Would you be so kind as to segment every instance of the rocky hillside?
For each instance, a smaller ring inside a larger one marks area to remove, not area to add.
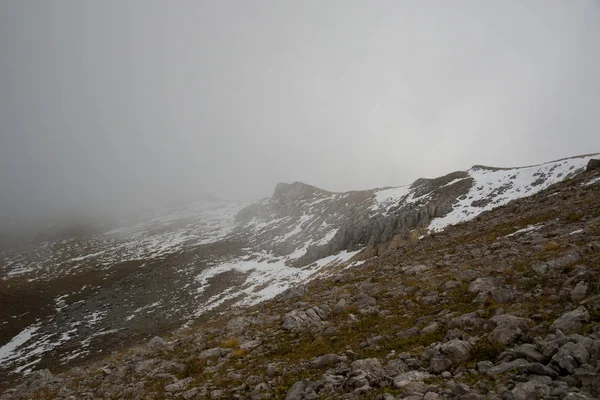
[[[253,204],[214,202],[168,212],[162,210],[138,223],[105,232],[56,241],[33,242],[28,246],[3,250],[1,301],[9,306],[0,311],[0,370],[9,385],[22,374],[45,368],[60,371],[84,361],[100,360],[106,371],[85,369],[68,371],[57,388],[46,373],[31,375],[26,386],[16,391],[27,397],[29,388],[49,384],[39,396],[79,396],[120,398],[156,392],[155,396],[180,395],[203,397],[220,390],[224,398],[254,390],[257,399],[262,391],[280,398],[297,379],[310,378],[308,393],[328,387],[331,393],[354,393],[354,386],[325,385],[320,380],[328,365],[347,369],[332,377],[336,382],[354,377],[353,358],[376,357],[383,370],[392,360],[410,371],[433,373],[425,360],[407,361],[399,356],[414,347],[445,343],[440,332],[450,329],[450,319],[475,310],[484,322],[473,329],[461,327],[461,336],[453,337],[477,349],[478,338],[489,334],[492,313],[486,303],[527,320],[527,332],[538,320],[517,310],[546,298],[544,282],[551,286],[552,275],[527,290],[518,286],[533,257],[560,256],[598,227],[592,175],[579,175],[591,156],[583,156],[526,168],[500,169],[479,166],[432,180],[419,179],[410,186],[335,194],[301,183],[278,185],[272,198]],[[167,342],[156,338],[150,347],[113,355],[107,360],[101,356],[184,326]],[[368,379],[368,393],[403,390],[390,380],[394,372],[387,372],[376,382]],[[495,283],[482,295],[470,289],[471,281],[492,276]],[[554,310],[543,315],[546,320],[567,309],[557,288]],[[469,361],[454,362],[443,372],[471,373],[466,365]],[[316,368],[309,367],[316,356],[334,357]],[[513,282],[501,281],[498,274],[510,266]],[[585,231],[568,235],[555,234],[555,227]],[[485,214],[481,213],[542,191],[537,195]],[[437,324],[436,329],[419,334],[424,323]],[[579,210],[571,203],[580,197],[588,199]],[[401,340],[397,334],[406,327],[413,335]],[[235,306],[237,310],[221,318],[218,314]],[[451,225],[477,217],[476,221],[455,227]],[[538,275],[524,278],[530,287]],[[271,364],[272,375],[262,370],[266,363]],[[566,203],[573,215],[563,218]],[[578,261],[589,256],[578,250]],[[551,184],[575,177],[556,187]],[[588,283],[585,294],[596,289]],[[182,390],[167,390],[174,383]],[[148,364],[138,371],[137,362]],[[278,301],[262,302],[279,295]],[[310,281],[307,287],[294,287]]]

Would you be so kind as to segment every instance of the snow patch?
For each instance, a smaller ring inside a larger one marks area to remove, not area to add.
[[[537,230],[538,230],[544,226],[544,224],[543,223],[539,223],[534,225],[529,225],[528,227],[518,230],[512,233],[505,236],[506,237],[513,237],[520,234],[530,232]]]

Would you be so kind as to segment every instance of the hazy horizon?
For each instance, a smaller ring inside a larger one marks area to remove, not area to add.
[[[600,3],[592,0],[507,2],[503,1],[375,1],[288,2],[196,1],[178,0],[170,2],[146,0],[87,2],[55,0],[44,2],[7,1],[0,3],[0,231],[66,217],[81,218],[121,215],[212,194],[221,198],[247,200],[269,197],[278,182],[300,181],[334,192],[409,184],[419,177],[435,177],[480,164],[502,167],[524,166],[600,151],[600,72]]]

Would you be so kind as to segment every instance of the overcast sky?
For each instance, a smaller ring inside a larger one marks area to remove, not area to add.
[[[120,212],[209,192],[231,200],[269,197],[277,182],[298,180],[336,191],[406,184],[419,177],[433,177],[478,164],[515,167],[600,150],[600,2],[596,0],[394,1],[251,1],[147,0],[47,1],[1,0],[0,5],[0,221],[71,213],[81,215],[103,211]]]

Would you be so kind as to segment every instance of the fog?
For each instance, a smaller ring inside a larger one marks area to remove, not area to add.
[[[208,193],[227,199],[255,199],[270,196],[277,182],[303,181],[333,191],[340,191],[406,184],[419,177],[433,177],[476,164],[500,166],[527,165],[600,150],[600,3],[594,0],[464,1],[220,1],[175,0],[33,1],[7,0],[0,2],[0,226],[6,230],[56,218],[121,215],[159,205],[192,200]]]

